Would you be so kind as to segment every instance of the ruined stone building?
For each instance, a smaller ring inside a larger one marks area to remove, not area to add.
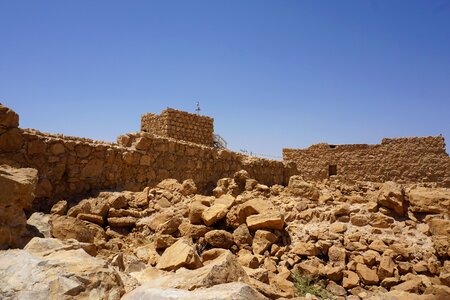
[[[29,167],[37,169],[39,178],[36,193],[38,199],[56,199],[61,196],[75,196],[90,191],[104,189],[114,189],[141,190],[147,186],[152,186],[164,179],[173,178],[178,180],[193,179],[199,188],[207,190],[209,186],[214,186],[218,179],[231,176],[237,171],[244,169],[248,171],[251,177],[266,185],[287,184],[291,175],[300,174],[307,180],[322,180],[330,177],[349,181],[362,180],[381,182],[392,180],[402,182],[431,182],[441,186],[450,187],[450,159],[445,150],[444,137],[384,139],[380,145],[338,145],[318,144],[305,149],[283,149],[283,161],[252,157],[226,149],[214,148],[214,130],[212,118],[170,109],[163,111],[160,115],[148,114],[142,116],[141,132],[124,134],[118,137],[117,143],[110,143],[59,134],[43,133],[33,129],[24,129],[19,127],[19,117],[14,111],[0,105],[0,164],[7,164],[16,167]]]
[[[305,149],[283,149],[283,160],[295,162],[302,176],[308,180],[322,180],[328,178],[337,178],[342,180],[357,181],[355,180],[366,181],[383,182],[391,180],[401,182],[432,182],[442,186],[450,186],[450,158],[445,149],[445,142],[443,136],[431,137],[395,138],[384,138],[380,144],[371,145],[365,144],[331,145],[324,143],[313,145]]]
[[[144,114],[141,118],[141,131],[152,133],[159,136],[172,138],[185,141],[213,147],[214,141],[214,127],[213,125],[214,119],[209,117],[168,108],[163,111],[159,115],[151,113]]]
[[[68,197],[80,195],[86,192],[104,189],[112,189],[138,191],[147,186],[153,186],[164,179],[173,178],[178,180],[193,179],[200,190],[207,190],[209,186],[215,186],[218,179],[231,176],[241,169],[247,170],[253,178],[266,185],[286,184],[290,176],[297,173],[295,166],[279,161],[251,157],[225,149],[213,148],[213,119],[205,116],[196,115],[171,109],[165,110],[159,115],[147,114],[142,117],[141,131],[120,135],[116,144],[77,137],[45,133],[32,129],[19,128],[19,116],[7,107],[0,105],[0,163],[16,167],[29,167],[37,169],[39,178],[36,190],[37,203],[46,203],[45,199],[52,201],[61,197]]]

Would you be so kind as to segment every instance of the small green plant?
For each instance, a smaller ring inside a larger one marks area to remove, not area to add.
[[[334,299],[333,295],[325,289],[325,286],[323,281],[313,277],[302,274],[298,271],[293,274],[293,282],[295,287],[297,291],[297,295],[301,297],[309,293],[310,294],[318,297],[321,299]]]

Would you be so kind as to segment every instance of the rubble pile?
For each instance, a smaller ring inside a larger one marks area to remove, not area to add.
[[[193,180],[178,181],[174,179],[167,179],[140,192],[119,191],[105,191],[75,203],[64,200],[55,203],[49,215],[37,211],[28,218],[28,226],[37,232],[24,248],[0,251],[0,299],[28,298],[165,299],[315,299],[320,296],[299,295],[299,278],[311,278],[321,281],[324,292],[332,299],[450,299],[450,190],[416,184],[402,185],[392,182],[378,183],[360,182],[350,185],[338,181],[306,182],[299,176],[291,176],[288,186],[274,185],[270,187],[259,183],[242,169],[231,178],[221,178],[210,195],[200,195]]]

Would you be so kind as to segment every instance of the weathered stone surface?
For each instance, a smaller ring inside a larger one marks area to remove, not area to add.
[[[23,242],[22,238],[26,230],[26,217],[23,210],[31,207],[31,203],[34,198],[34,192],[37,181],[37,170],[27,168],[17,169],[4,165],[0,167],[0,249],[5,249],[11,247],[19,247],[23,246]]]
[[[269,283],[269,278],[268,273],[269,273],[266,269],[262,268],[255,268],[243,267],[245,271],[249,277],[257,280],[267,284]]]
[[[107,266],[107,262],[89,255],[82,249],[75,250],[60,250],[47,252],[45,256],[31,253],[25,250],[11,250],[0,252],[0,298],[5,299],[65,299],[70,297],[104,299],[119,299],[124,292],[123,285],[117,272]]]
[[[364,215],[359,214],[352,216],[350,219],[350,221],[353,225],[358,226],[364,226],[368,224],[369,223],[369,219]]]
[[[46,238],[50,238],[52,237],[51,232],[50,215],[45,214],[40,212],[35,212],[29,217],[27,221],[27,225],[31,226],[37,229],[37,230],[42,236]]]
[[[347,229],[347,225],[344,223],[340,222],[336,222],[336,223],[331,224],[330,229],[331,232],[336,233],[344,233]]]
[[[124,217],[111,217],[107,219],[109,225],[115,227],[134,227],[136,224],[136,218],[135,218],[131,216],[128,216]]]
[[[173,300],[177,299],[186,300],[194,300],[198,299],[211,300],[228,300],[232,299],[237,300],[263,300],[267,298],[248,285],[240,282],[234,282],[232,283],[219,284],[208,288],[191,291],[181,290],[183,289],[165,288],[149,287],[145,284],[139,287],[128,294],[124,295],[123,300],[139,300],[143,299],[166,300]]]
[[[379,278],[376,271],[369,268],[363,264],[359,264],[359,262],[356,267],[356,271],[361,280],[364,284],[368,284],[368,285],[372,284],[376,284],[379,282]]]
[[[437,218],[433,218],[428,221],[428,225],[430,229],[431,234],[436,236],[440,235],[449,237],[450,235],[450,220],[446,220]]]
[[[284,218],[282,214],[278,211],[274,210],[269,210],[262,213],[255,215],[248,216],[246,220],[247,225],[250,230],[265,229],[273,229],[282,230],[284,225]]]
[[[355,287],[359,285],[359,277],[355,272],[349,271],[344,271],[343,274],[343,280],[342,285],[345,289],[349,289]]]
[[[401,291],[408,292],[418,293],[420,289],[422,286],[422,280],[418,278],[413,278],[415,279],[411,279],[404,282],[391,288],[391,290]]]
[[[253,239],[250,233],[246,224],[241,224],[240,226],[233,231],[233,241],[240,247],[247,245],[249,246],[252,245]]]
[[[328,251],[328,255],[330,262],[340,265],[344,265],[346,262],[346,251],[344,248],[336,246],[335,247],[334,245],[330,247]]]
[[[314,244],[306,242],[298,242],[293,246],[292,251],[292,252],[298,255],[303,256],[315,256],[319,254],[320,252],[319,250]]]
[[[207,232],[205,235],[205,239],[207,243],[214,247],[229,249],[233,244],[233,235],[230,233],[224,230],[214,230]]]
[[[443,213],[450,214],[450,189],[435,189],[419,187],[409,191],[409,198],[410,210],[414,212],[431,213]]]
[[[205,288],[220,284],[238,281],[247,282],[248,280],[248,276],[238,262],[233,254],[229,251],[225,251],[215,259],[209,261],[202,267],[194,270],[180,269],[175,273],[170,273],[151,280],[146,285],[147,287],[170,288],[177,288],[189,290],[193,290],[199,288]]]
[[[289,180],[288,191],[294,196],[298,196],[306,198],[313,200],[318,200],[320,196],[320,194],[318,190],[314,185],[303,180],[304,179],[300,176],[292,176]]]
[[[83,249],[87,253],[94,257],[97,253],[97,248],[94,244],[90,243],[86,243],[80,242],[74,239],[61,240],[54,238],[47,238],[33,237],[27,244],[23,249],[34,255],[45,256],[51,253],[62,250],[74,250]]]
[[[386,255],[381,258],[380,264],[378,268],[378,273],[377,273],[380,280],[384,280],[385,278],[392,277],[394,274],[394,269],[395,265],[391,257]]]
[[[52,206],[50,213],[53,214],[62,215],[66,214],[68,208],[68,204],[66,200],[63,200],[59,201]]]
[[[7,107],[6,107],[1,104],[0,105],[0,132],[8,128],[17,128],[19,125],[19,117],[17,113]]]
[[[176,242],[171,246],[165,250],[158,262],[159,263],[155,266],[159,269],[164,270],[175,270],[181,267],[192,269],[198,268],[202,266],[200,258],[194,248],[191,240],[186,238],[182,238]]]
[[[403,188],[401,185],[391,181],[383,183],[378,195],[377,201],[379,205],[385,207],[394,211],[399,215],[405,215],[405,204]]]
[[[216,204],[206,209],[202,212],[202,220],[204,221],[205,225],[210,226],[212,225],[219,220],[225,217],[228,211],[228,209],[226,205],[220,204]]]
[[[94,236],[89,228],[85,222],[81,220],[72,217],[66,216],[53,215],[51,219],[52,236],[62,240],[71,239],[75,239],[81,242],[92,243],[94,240]]]
[[[182,222],[178,228],[179,232],[180,232],[181,236],[190,237],[196,239],[197,239],[204,236],[208,231],[212,230],[213,229],[204,225],[195,225],[188,222]]]
[[[20,150],[23,146],[24,144],[24,140],[22,136],[21,131],[17,128],[11,128],[2,133],[0,133],[0,148],[1,152],[16,152]]]
[[[253,251],[256,254],[262,254],[267,250],[268,250],[270,246],[278,240],[278,237],[274,234],[268,231],[264,230],[257,230],[254,236],[252,245]]]
[[[258,258],[249,251],[248,250],[246,251],[240,251],[238,254],[237,259],[242,266],[254,269],[258,268],[260,265]]]

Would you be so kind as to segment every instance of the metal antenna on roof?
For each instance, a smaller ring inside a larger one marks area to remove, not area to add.
[[[196,104],[196,109],[195,110],[198,115],[199,115],[201,110],[200,107],[199,101],[197,101]]]

